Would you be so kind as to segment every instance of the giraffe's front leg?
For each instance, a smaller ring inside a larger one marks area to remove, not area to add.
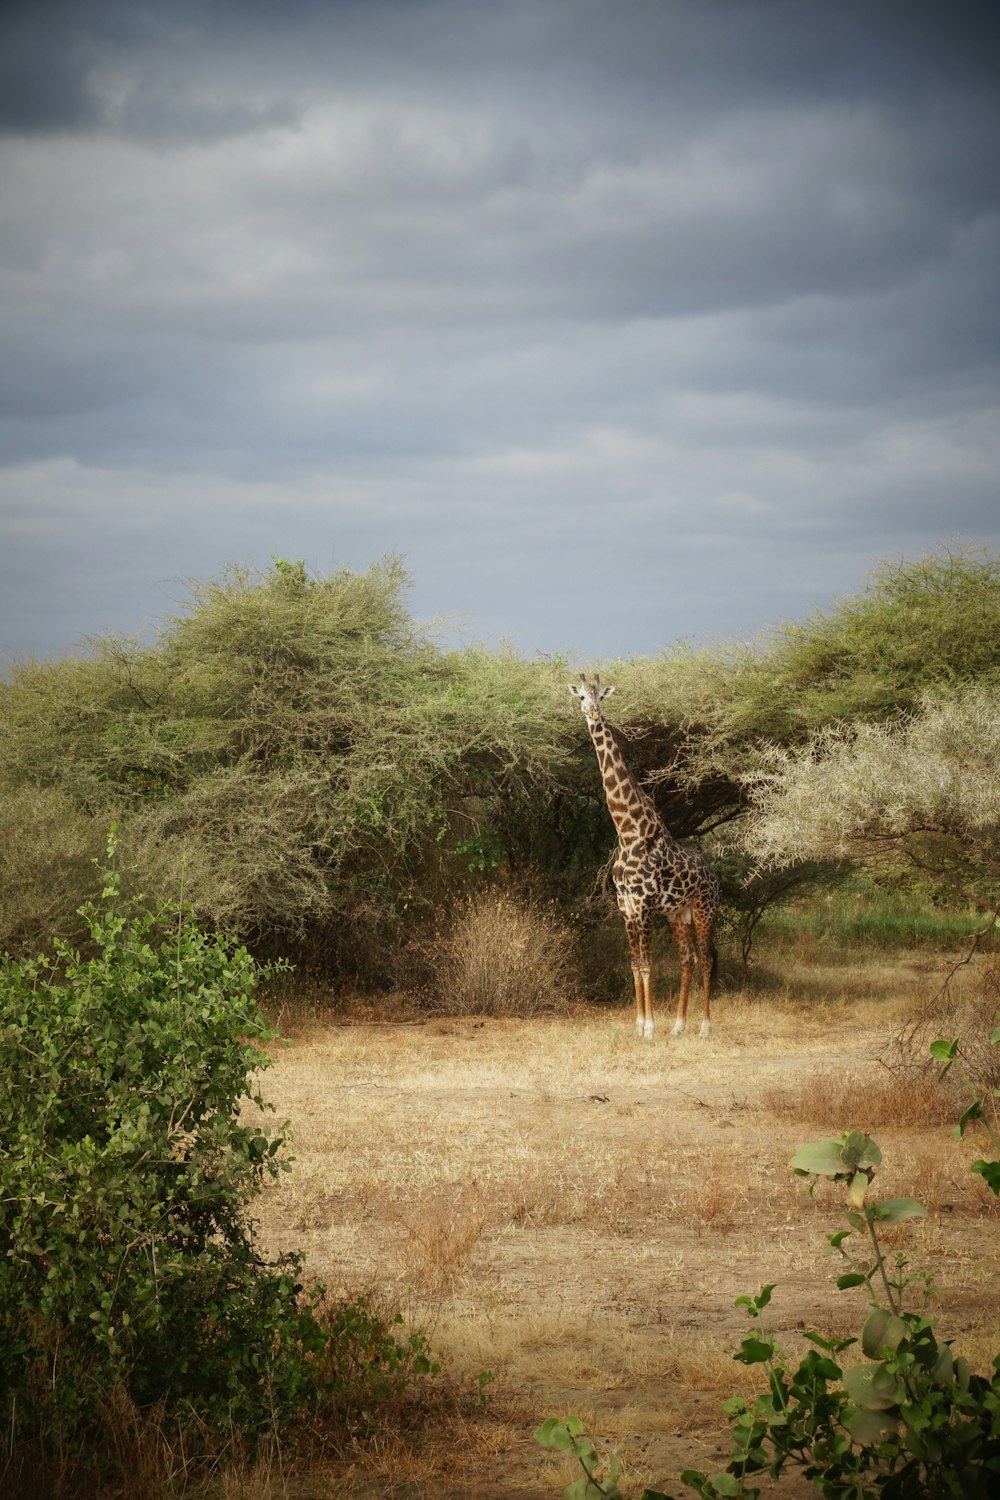
[[[636,1019],[635,1023],[637,1036],[641,1039],[644,1035],[644,986],[642,974],[638,967],[633,966],[632,971],[634,991]]]
[[[630,914],[625,917],[634,987],[637,1036],[644,1039],[653,1039],[653,1010],[650,928],[649,919]]]

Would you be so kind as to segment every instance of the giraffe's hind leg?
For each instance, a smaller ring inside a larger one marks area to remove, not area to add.
[[[689,991],[697,956],[695,945],[692,935],[689,916],[667,915],[677,948],[680,962],[680,977],[677,1012],[672,1034],[679,1035],[685,1030]]]
[[[703,1018],[700,1029],[700,1034],[703,1038],[709,1036],[711,1031],[711,1002],[713,985],[717,963],[717,954],[713,936],[715,917],[715,911],[695,907],[692,911],[692,919],[699,960],[703,990]]]

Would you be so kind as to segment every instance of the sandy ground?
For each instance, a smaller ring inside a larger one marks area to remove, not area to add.
[[[395,1302],[441,1353],[451,1382],[469,1395],[448,1417],[299,1478],[287,1493],[299,1496],[357,1493],[420,1496],[555,1496],[579,1473],[532,1442],[533,1430],[547,1415],[583,1416],[601,1452],[616,1451],[625,1462],[624,1492],[638,1496],[646,1483],[680,1495],[682,1467],[721,1469],[730,1451],[721,1400],[754,1391],[753,1374],[731,1359],[747,1324],[734,1299],[775,1282],[767,1326],[792,1353],[800,1352],[804,1327],[845,1336],[859,1331],[867,1309],[863,1293],[835,1290],[844,1263],[826,1255],[826,1236],[842,1226],[840,1190],[822,1183],[813,1196],[787,1165],[797,1145],[851,1128],[870,1129],[885,1154],[875,1196],[915,1195],[928,1209],[928,1219],[892,1228],[893,1246],[936,1275],[938,1325],[980,1369],[1000,1343],[1000,1270],[996,1203],[967,1168],[976,1146],[954,1142],[947,1124],[915,1120],[875,1058],[908,998],[836,998],[823,1002],[732,997],[719,1005],[713,1037],[671,1037],[666,1014],[652,1043],[636,1041],[627,1012],[602,1009],[537,1020],[438,1019],[289,1021],[264,1091],[294,1128],[293,1174],[266,1192],[260,1234],[268,1249],[304,1249],[309,1270],[338,1295],[373,1290]],[[482,1412],[470,1397],[486,1370],[493,1372]],[[815,1493],[792,1482],[782,1494]]]

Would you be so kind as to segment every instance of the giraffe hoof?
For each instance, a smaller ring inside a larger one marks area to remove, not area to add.
[[[643,1035],[645,1040],[652,1040],[654,1033],[653,1019],[647,1019],[644,1024]]]
[[[671,1033],[676,1036],[682,1034],[685,1029],[685,1020],[678,1018],[675,1022]]]
[[[643,1038],[645,1034],[643,1018],[639,1017],[636,1020],[636,1033],[639,1038]]]
[[[711,1024],[710,1020],[706,1019],[701,1023],[700,1032],[700,1037],[705,1038],[709,1037],[711,1033]]]

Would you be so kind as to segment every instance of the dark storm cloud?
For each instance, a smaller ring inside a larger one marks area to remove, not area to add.
[[[606,653],[650,650],[679,634],[746,631],[856,586],[873,555],[920,550],[956,532],[995,540],[1000,321],[1000,34],[992,4],[802,4],[800,0],[536,0],[477,6],[461,0],[317,0],[276,6],[263,0],[68,0],[4,8],[0,27],[0,287],[6,350],[0,369],[0,521],[6,533],[0,649],[55,650],[81,633],[156,615],[159,579],[212,572],[232,557],[301,554],[322,568],[403,550],[418,582],[418,607],[467,613],[471,632]],[[602,582],[600,619],[581,580]]]
[[[81,47],[79,35],[70,35],[64,28],[64,14],[62,6],[48,16],[56,30],[49,32],[43,6],[12,4],[0,21],[0,132],[27,133],[91,128],[101,123],[102,105],[89,83],[90,64],[86,48]]]

